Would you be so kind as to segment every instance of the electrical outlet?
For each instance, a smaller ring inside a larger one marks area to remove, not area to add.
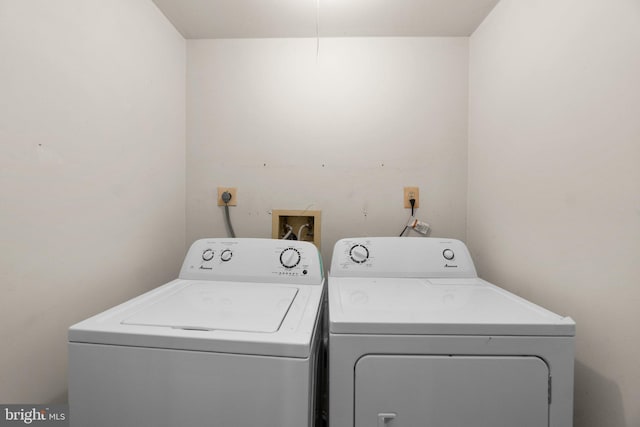
[[[217,205],[220,206],[224,206],[225,204],[223,200],[222,199],[222,195],[225,191],[230,193],[232,197],[228,204],[230,206],[237,206],[237,188],[233,187],[218,187],[217,190]]]
[[[404,208],[411,208],[410,199],[415,199],[415,203],[414,208],[419,208],[419,187],[404,187]]]

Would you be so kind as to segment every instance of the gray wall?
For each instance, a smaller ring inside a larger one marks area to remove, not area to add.
[[[66,332],[69,325],[175,277],[185,250],[185,87],[185,41],[150,1],[44,0],[3,0],[0,4],[0,308],[0,403],[62,402],[66,400]]]
[[[187,112],[187,241],[206,236],[224,236],[223,210],[215,205],[216,186],[234,186],[238,188],[238,206],[231,209],[237,236],[271,237],[271,209],[322,210],[322,253],[327,264],[336,239],[349,236],[398,235],[407,221],[410,211],[402,207],[403,186],[420,186],[420,208],[417,216],[433,225],[433,235],[465,238],[468,65],[468,38],[322,38],[318,57],[315,39],[188,40]]]
[[[638,329],[640,322],[640,107],[640,3],[636,0],[590,0],[530,1],[502,0],[470,39],[470,68],[468,242],[481,275],[504,287],[553,310],[573,317],[577,321],[575,427],[628,427],[640,425],[640,348]]]

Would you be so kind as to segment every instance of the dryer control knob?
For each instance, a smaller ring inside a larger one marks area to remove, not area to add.
[[[453,251],[450,249],[445,249],[443,252],[443,257],[448,260],[452,260],[453,259],[455,255]]]
[[[351,247],[350,252],[349,250],[349,255],[352,261],[356,263],[362,263],[366,262],[369,258],[369,252],[367,248],[363,245],[358,244]]]
[[[299,264],[301,259],[301,255],[297,249],[290,247],[281,252],[280,257],[280,261],[283,267],[290,269],[293,268]]]

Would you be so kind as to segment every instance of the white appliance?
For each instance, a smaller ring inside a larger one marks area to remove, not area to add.
[[[260,239],[203,239],[195,242],[188,252],[178,279],[75,325],[69,329],[69,397],[71,426],[78,427],[296,427],[314,426],[317,408],[318,365],[322,342],[322,304],[324,283],[322,263],[316,246],[307,242]]]
[[[572,427],[575,323],[569,317],[562,317],[478,278],[468,250],[462,242],[449,238],[352,238],[338,241],[335,246],[328,281],[329,305],[329,427],[460,427]]]

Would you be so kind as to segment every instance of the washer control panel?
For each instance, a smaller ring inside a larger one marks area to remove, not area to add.
[[[335,245],[332,259],[331,270],[331,276],[376,277],[420,277],[429,278],[466,277],[471,278],[477,276],[473,262],[467,249],[463,242],[454,239],[426,238],[374,237],[370,238],[351,238],[339,240]]]
[[[185,279],[210,280],[223,280],[313,284],[320,284],[323,279],[322,263],[318,249],[312,243],[286,240],[262,239],[213,239],[200,239],[193,243],[187,254],[180,273],[180,278]]]
[[[217,254],[215,249],[211,247],[206,247],[203,251],[202,249],[200,269],[205,270],[213,270],[215,263],[215,259]],[[230,261],[233,255],[233,249],[229,248],[219,250],[219,262],[226,262]]]

